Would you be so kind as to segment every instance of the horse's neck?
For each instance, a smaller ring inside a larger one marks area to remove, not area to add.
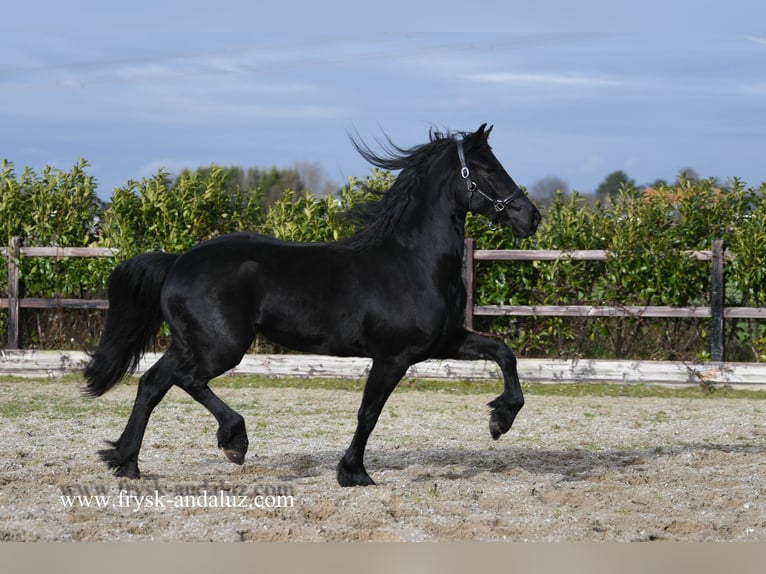
[[[464,250],[465,224],[466,215],[458,206],[452,205],[441,197],[441,201],[418,201],[413,204],[399,223],[400,227],[398,237],[408,250],[421,250],[436,255],[462,256]]]

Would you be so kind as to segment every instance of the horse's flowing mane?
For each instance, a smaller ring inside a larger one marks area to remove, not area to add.
[[[381,152],[377,153],[359,138],[351,137],[352,144],[363,158],[375,167],[391,171],[401,170],[391,187],[383,193],[366,190],[376,194],[379,198],[353,206],[343,216],[357,225],[360,229],[347,240],[348,244],[358,248],[369,246],[388,236],[407,208],[411,196],[422,184],[421,177],[425,167],[446,148],[453,145],[459,137],[466,137],[464,132],[442,132],[431,129],[429,133],[429,142],[409,148],[403,148],[393,143],[389,137],[385,135],[385,142],[380,144]]]

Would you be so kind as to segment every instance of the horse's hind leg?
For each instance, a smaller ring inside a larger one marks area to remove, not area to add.
[[[202,382],[196,381],[179,381],[177,384],[186,391],[189,395],[208,409],[215,417],[219,425],[217,433],[218,446],[222,449],[229,460],[237,464],[243,464],[249,443],[243,417],[232,409],[217,396],[209,387],[206,381]]]
[[[130,417],[123,432],[117,441],[109,441],[111,448],[99,451],[99,455],[113,471],[116,476],[131,478],[139,478],[138,457],[146,427],[151,413],[154,408],[162,399],[173,384],[173,371],[172,360],[167,352],[140,378],[136,397]]]
[[[217,420],[219,427],[217,433],[218,446],[222,449],[229,460],[242,465],[248,448],[248,440],[244,418],[222,401],[208,386],[209,381],[235,367],[241,360],[255,336],[254,328],[250,313],[245,311],[252,305],[247,298],[252,296],[243,284],[233,284],[226,278],[227,272],[236,275],[236,271],[226,271],[222,268],[214,274],[209,270],[197,269],[193,278],[183,276],[183,271],[179,272],[179,279],[164,286],[166,300],[165,319],[170,326],[174,344],[177,350],[179,367],[174,378],[174,383],[207,409]]]

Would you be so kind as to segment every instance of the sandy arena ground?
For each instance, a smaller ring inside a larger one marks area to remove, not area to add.
[[[81,399],[76,381],[0,382],[0,541],[133,540],[249,541],[254,540],[347,541],[389,540],[416,541],[492,540],[533,541],[766,541],[766,402],[746,399],[695,399],[527,396],[527,404],[510,433],[495,443],[488,434],[486,404],[500,389],[488,385],[486,394],[457,395],[441,392],[394,392],[367,447],[366,465],[377,487],[342,489],[336,484],[335,467],[352,436],[360,393],[314,389],[218,388],[219,395],[246,418],[251,446],[244,466],[231,465],[215,445],[216,422],[205,410],[175,388],[157,408],[149,425],[140,459],[143,479],[131,482],[113,477],[95,455],[105,439],[117,439],[127,419],[136,387],[124,384],[99,400]]]

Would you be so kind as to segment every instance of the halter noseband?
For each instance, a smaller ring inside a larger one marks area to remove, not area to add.
[[[524,195],[524,191],[519,187],[507,197],[503,199],[492,198],[479,188],[478,184],[470,177],[470,171],[466,163],[462,138],[457,143],[458,154],[461,166],[460,174],[465,181],[468,193],[469,211],[473,192],[477,192],[492,204],[496,212],[500,213],[510,204],[515,200]]]

